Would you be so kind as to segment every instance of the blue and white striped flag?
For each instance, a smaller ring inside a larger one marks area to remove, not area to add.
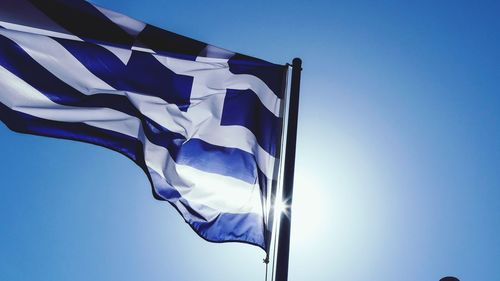
[[[287,67],[235,53],[166,31],[80,0],[0,0],[0,118],[12,131],[82,141],[106,147],[126,155],[144,170],[151,182],[153,193],[156,198],[170,202],[201,237],[213,242],[236,241],[256,245],[267,250],[271,225],[267,207],[276,181],[281,139],[283,99]]]

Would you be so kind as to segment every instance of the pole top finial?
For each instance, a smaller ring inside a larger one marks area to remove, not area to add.
[[[293,59],[292,62],[292,67],[297,68],[300,70],[302,70],[302,60],[299,58],[297,57]]]

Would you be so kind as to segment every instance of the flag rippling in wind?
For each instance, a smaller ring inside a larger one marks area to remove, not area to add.
[[[155,198],[170,202],[201,237],[213,242],[236,241],[256,245],[267,250],[271,225],[267,207],[276,181],[281,139],[283,100],[287,67],[225,50],[146,24],[112,11],[78,0],[0,0],[0,120],[12,130],[19,132],[82,141],[106,147],[126,155],[144,170],[150,180]]]

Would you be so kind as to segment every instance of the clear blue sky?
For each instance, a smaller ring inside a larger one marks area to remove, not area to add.
[[[168,1],[164,0],[114,1],[99,0],[95,3],[167,29],[225,48],[279,63],[289,62],[295,56],[300,56],[304,63],[299,129],[294,214],[291,251],[290,280],[345,281],[431,281],[452,274],[464,280],[500,280],[500,66],[500,4],[496,1],[349,1]],[[96,280],[202,280],[207,281],[264,280],[263,250],[243,244],[213,244],[200,239],[169,204],[153,200],[148,181],[143,172],[124,156],[92,145],[12,133],[0,124],[0,280]]]

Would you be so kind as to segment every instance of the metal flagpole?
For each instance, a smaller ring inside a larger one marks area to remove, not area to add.
[[[275,281],[287,281],[288,277],[289,255],[290,234],[291,224],[291,209],[293,192],[294,174],[295,163],[296,143],[299,102],[300,79],[302,67],[302,62],[300,58],[294,58],[292,64],[292,73],[290,95],[288,120],[287,131],[286,145],[283,176],[282,201],[287,207],[280,215],[280,220],[278,241],[276,263],[276,272]]]

